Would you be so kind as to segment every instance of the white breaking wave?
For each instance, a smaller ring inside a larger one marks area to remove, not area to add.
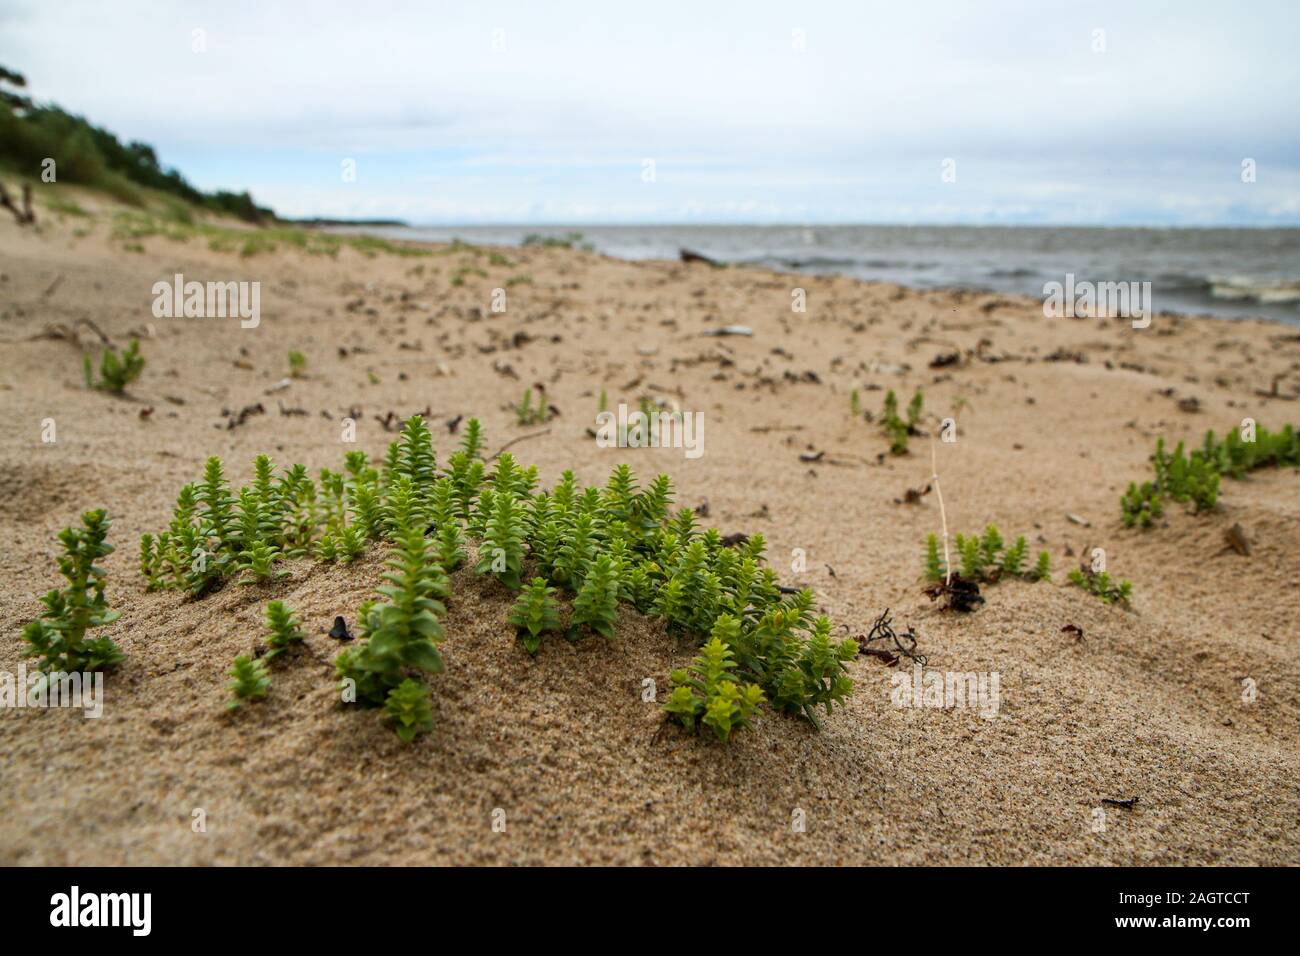
[[[1251,301],[1263,304],[1283,304],[1300,302],[1300,282],[1274,279],[1262,279],[1240,276],[1210,276],[1210,296],[1219,299],[1237,301]]]

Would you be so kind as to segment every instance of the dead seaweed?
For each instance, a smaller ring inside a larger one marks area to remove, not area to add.
[[[980,594],[979,584],[975,581],[966,579],[954,572],[949,580],[937,582],[924,588],[923,592],[933,601],[942,599],[941,610],[950,610],[968,613],[973,611],[986,601]]]

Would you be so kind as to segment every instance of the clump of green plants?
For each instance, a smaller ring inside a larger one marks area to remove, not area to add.
[[[549,490],[539,490],[537,468],[523,468],[505,451],[488,471],[480,423],[467,421],[460,445],[439,469],[428,426],[414,415],[376,468],[359,451],[347,454],[342,472],[323,469],[315,482],[301,464],[277,474],[268,458],[256,460],[252,482],[233,494],[219,459],[209,459],[202,480],[182,487],[169,527],[141,542],[141,569],[148,582],[201,596],[234,574],[261,541],[279,557],[313,554],[341,560],[380,541],[390,548],[383,588],[359,609],[359,640],[336,657],[335,670],[345,702],[383,709],[395,731],[413,736],[429,725],[428,677],[442,671],[443,618],[449,570],[466,562],[471,545],[476,548],[475,571],[522,592],[507,615],[527,653],[540,653],[543,635],[561,631],[567,602],[570,640],[590,631],[613,639],[620,604],[663,619],[668,632],[683,640],[720,640],[729,653],[724,670],[740,696],[702,679],[700,709],[691,704],[694,722],[727,739],[762,707],[803,717],[816,725],[853,691],[845,665],[858,653],[854,640],[832,641],[829,620],[814,616],[811,591],[785,592],[765,560],[762,535],[728,546],[717,529],[701,528],[691,509],[673,510],[674,487],[666,474],[641,485],[627,464],[617,466],[603,487],[581,487],[570,470]]]
[[[121,613],[109,608],[104,595],[106,574],[96,562],[115,550],[106,540],[111,523],[104,509],[83,513],[81,528],[66,528],[57,535],[63,550],[57,561],[60,572],[67,582],[63,588],[50,591],[40,599],[45,608],[37,619],[26,625],[21,636],[26,645],[23,656],[39,658],[46,677],[54,673],[94,672],[112,667],[124,660],[124,656],[110,637],[88,638],[87,631],[111,624]]]
[[[1095,572],[1089,568],[1077,568],[1070,571],[1068,575],[1069,581],[1108,604],[1116,603],[1129,604],[1132,594],[1132,583],[1128,580],[1114,581],[1106,571]]]
[[[1221,441],[1212,430],[1207,432],[1201,446],[1186,453],[1184,443],[1179,442],[1172,454],[1166,451],[1164,439],[1159,439],[1151,459],[1154,476],[1152,481],[1130,483],[1121,499],[1121,516],[1126,527],[1148,528],[1163,515],[1165,499],[1190,505],[1195,513],[1210,511],[1217,505],[1222,475],[1239,480],[1255,469],[1272,466],[1300,466],[1300,435],[1291,424],[1274,433],[1252,424],[1241,430],[1230,430]]]
[[[303,353],[295,350],[288,351],[288,364],[291,378],[300,378],[305,374],[307,365],[307,359]]]
[[[508,622],[516,628],[521,643],[529,654],[535,654],[540,647],[543,634],[560,630],[558,609],[554,596],[555,588],[548,586],[544,577],[535,577],[523,590],[509,615]]]
[[[983,534],[968,535],[956,534],[954,541],[960,564],[960,576],[967,581],[989,584],[995,583],[1003,577],[1016,577],[1032,581],[1050,580],[1050,554],[1044,550],[1039,553],[1037,563],[1032,567],[1027,567],[1027,541],[1023,535],[1016,538],[1015,542],[1008,546],[996,526],[989,524]],[[924,559],[925,579],[932,583],[943,582],[949,573],[941,554],[938,536],[932,533],[927,538]]]
[[[898,400],[894,390],[889,390],[885,397],[880,422],[882,428],[890,440],[890,452],[895,455],[902,455],[908,453],[908,437],[920,434],[918,427],[922,412],[923,398],[921,391],[915,392],[907,407],[904,418],[899,415]]]
[[[271,686],[272,680],[264,661],[241,654],[235,658],[229,675],[232,679],[229,686],[232,696],[226,705],[227,710],[233,711],[247,701],[265,698]]]
[[[664,707],[665,711],[680,722],[688,730],[694,730],[697,724],[710,728],[723,743],[727,742],[734,730],[751,728],[750,720],[764,700],[762,689],[754,683],[741,685],[735,671],[735,654],[720,637],[715,636],[703,646],[690,667],[671,672],[673,691]]]
[[[296,644],[303,642],[305,638],[301,624],[293,610],[280,600],[273,600],[267,604],[265,612],[267,633],[266,642],[268,649],[263,657],[269,661],[283,654]]]
[[[128,347],[120,354],[109,346],[101,353],[97,378],[90,355],[86,354],[83,359],[83,370],[87,387],[119,395],[124,393],[128,385],[138,379],[145,365],[145,360],[140,354],[138,340],[132,339]]]
[[[1144,482],[1139,485],[1132,481],[1121,500],[1121,506],[1123,522],[1126,527],[1135,527],[1147,528],[1164,515],[1162,498],[1154,482]]]

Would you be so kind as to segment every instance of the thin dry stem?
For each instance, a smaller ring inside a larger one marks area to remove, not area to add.
[[[951,578],[951,565],[949,553],[949,536],[944,503],[937,472],[937,460],[936,445],[932,434],[930,439],[932,458],[932,470],[931,483],[935,491],[941,512],[945,573],[945,584],[950,586]]]

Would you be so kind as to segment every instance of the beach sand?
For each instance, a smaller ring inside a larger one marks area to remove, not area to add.
[[[40,234],[0,221],[0,394],[6,426],[0,432],[0,671],[18,671],[21,631],[57,578],[55,534],[93,506],[111,511],[108,601],[123,614],[108,630],[128,656],[109,676],[103,717],[67,710],[0,710],[0,864],[1298,864],[1300,482],[1293,468],[1224,481],[1219,510],[1196,517],[1177,505],[1149,532],[1122,528],[1118,500],[1130,480],[1143,480],[1157,436],[1194,441],[1252,418],[1271,429],[1299,419],[1300,334],[1284,326],[1157,315],[1147,330],[1117,319],[1044,319],[1041,301],[660,261],[631,263],[567,249],[436,250],[433,256],[313,256],[288,246],[248,257],[153,235],[128,251],[105,220],[46,221]],[[999,674],[1001,708],[991,720],[972,708],[895,708],[889,666],[865,655],[849,665],[857,690],[820,731],[769,711],[726,746],[667,725],[642,690],[691,658],[692,646],[623,607],[616,640],[549,641],[531,659],[505,622],[511,594],[465,569],[453,574],[442,674],[431,681],[436,730],[404,746],[374,712],[339,706],[330,663],[340,646],[326,634],[337,613],[350,621],[380,580],[382,548],[349,567],[295,560],[277,585],[226,588],[201,600],[145,591],[136,560],[140,533],[164,529],[178,490],[214,453],[244,483],[255,455],[335,469],[357,447],[378,460],[394,436],[378,419],[428,410],[441,462],[459,440],[445,424],[458,416],[482,418],[490,451],[528,434],[510,450],[551,486],[566,467],[594,485],[627,460],[643,483],[662,470],[675,479],[678,506],[708,506],[703,525],[763,536],[783,583],[814,588],[819,607],[856,636],[888,607],[897,625],[914,627],[931,670]],[[913,437],[910,454],[891,457],[881,428],[849,414],[851,389],[877,414],[886,389],[925,392],[926,432],[953,416],[959,440],[936,448],[950,529],[976,532],[991,522],[1053,555],[1054,583],[1003,582],[985,588],[987,604],[969,616],[939,611],[920,590],[924,538],[941,527],[935,495],[895,502],[931,479],[929,439]],[[705,414],[704,451],[598,448],[590,433],[602,388],[613,406],[647,397]],[[276,665],[270,697],[228,716],[224,710],[230,661],[260,641],[263,605],[278,596],[297,608],[309,631],[306,650]],[[154,318],[151,286],[178,273],[189,279],[260,281],[262,320]],[[148,365],[125,399],[84,388],[80,343],[57,333],[89,319],[118,346],[137,333]],[[1131,609],[1106,605],[1063,581],[1094,546],[1135,589]],[[538,382],[560,414],[546,425],[519,426],[508,404]],[[277,393],[292,348],[308,357],[307,375]],[[1227,548],[1224,532],[1239,523],[1254,544],[1248,557]],[[357,411],[357,444],[342,443],[340,420]],[[731,324],[753,327],[753,337],[703,335]],[[793,288],[806,289],[807,313],[791,311]],[[506,312],[491,312],[492,289],[506,289]],[[42,443],[42,420],[53,418],[58,441]],[[235,428],[226,413],[262,405]]]

